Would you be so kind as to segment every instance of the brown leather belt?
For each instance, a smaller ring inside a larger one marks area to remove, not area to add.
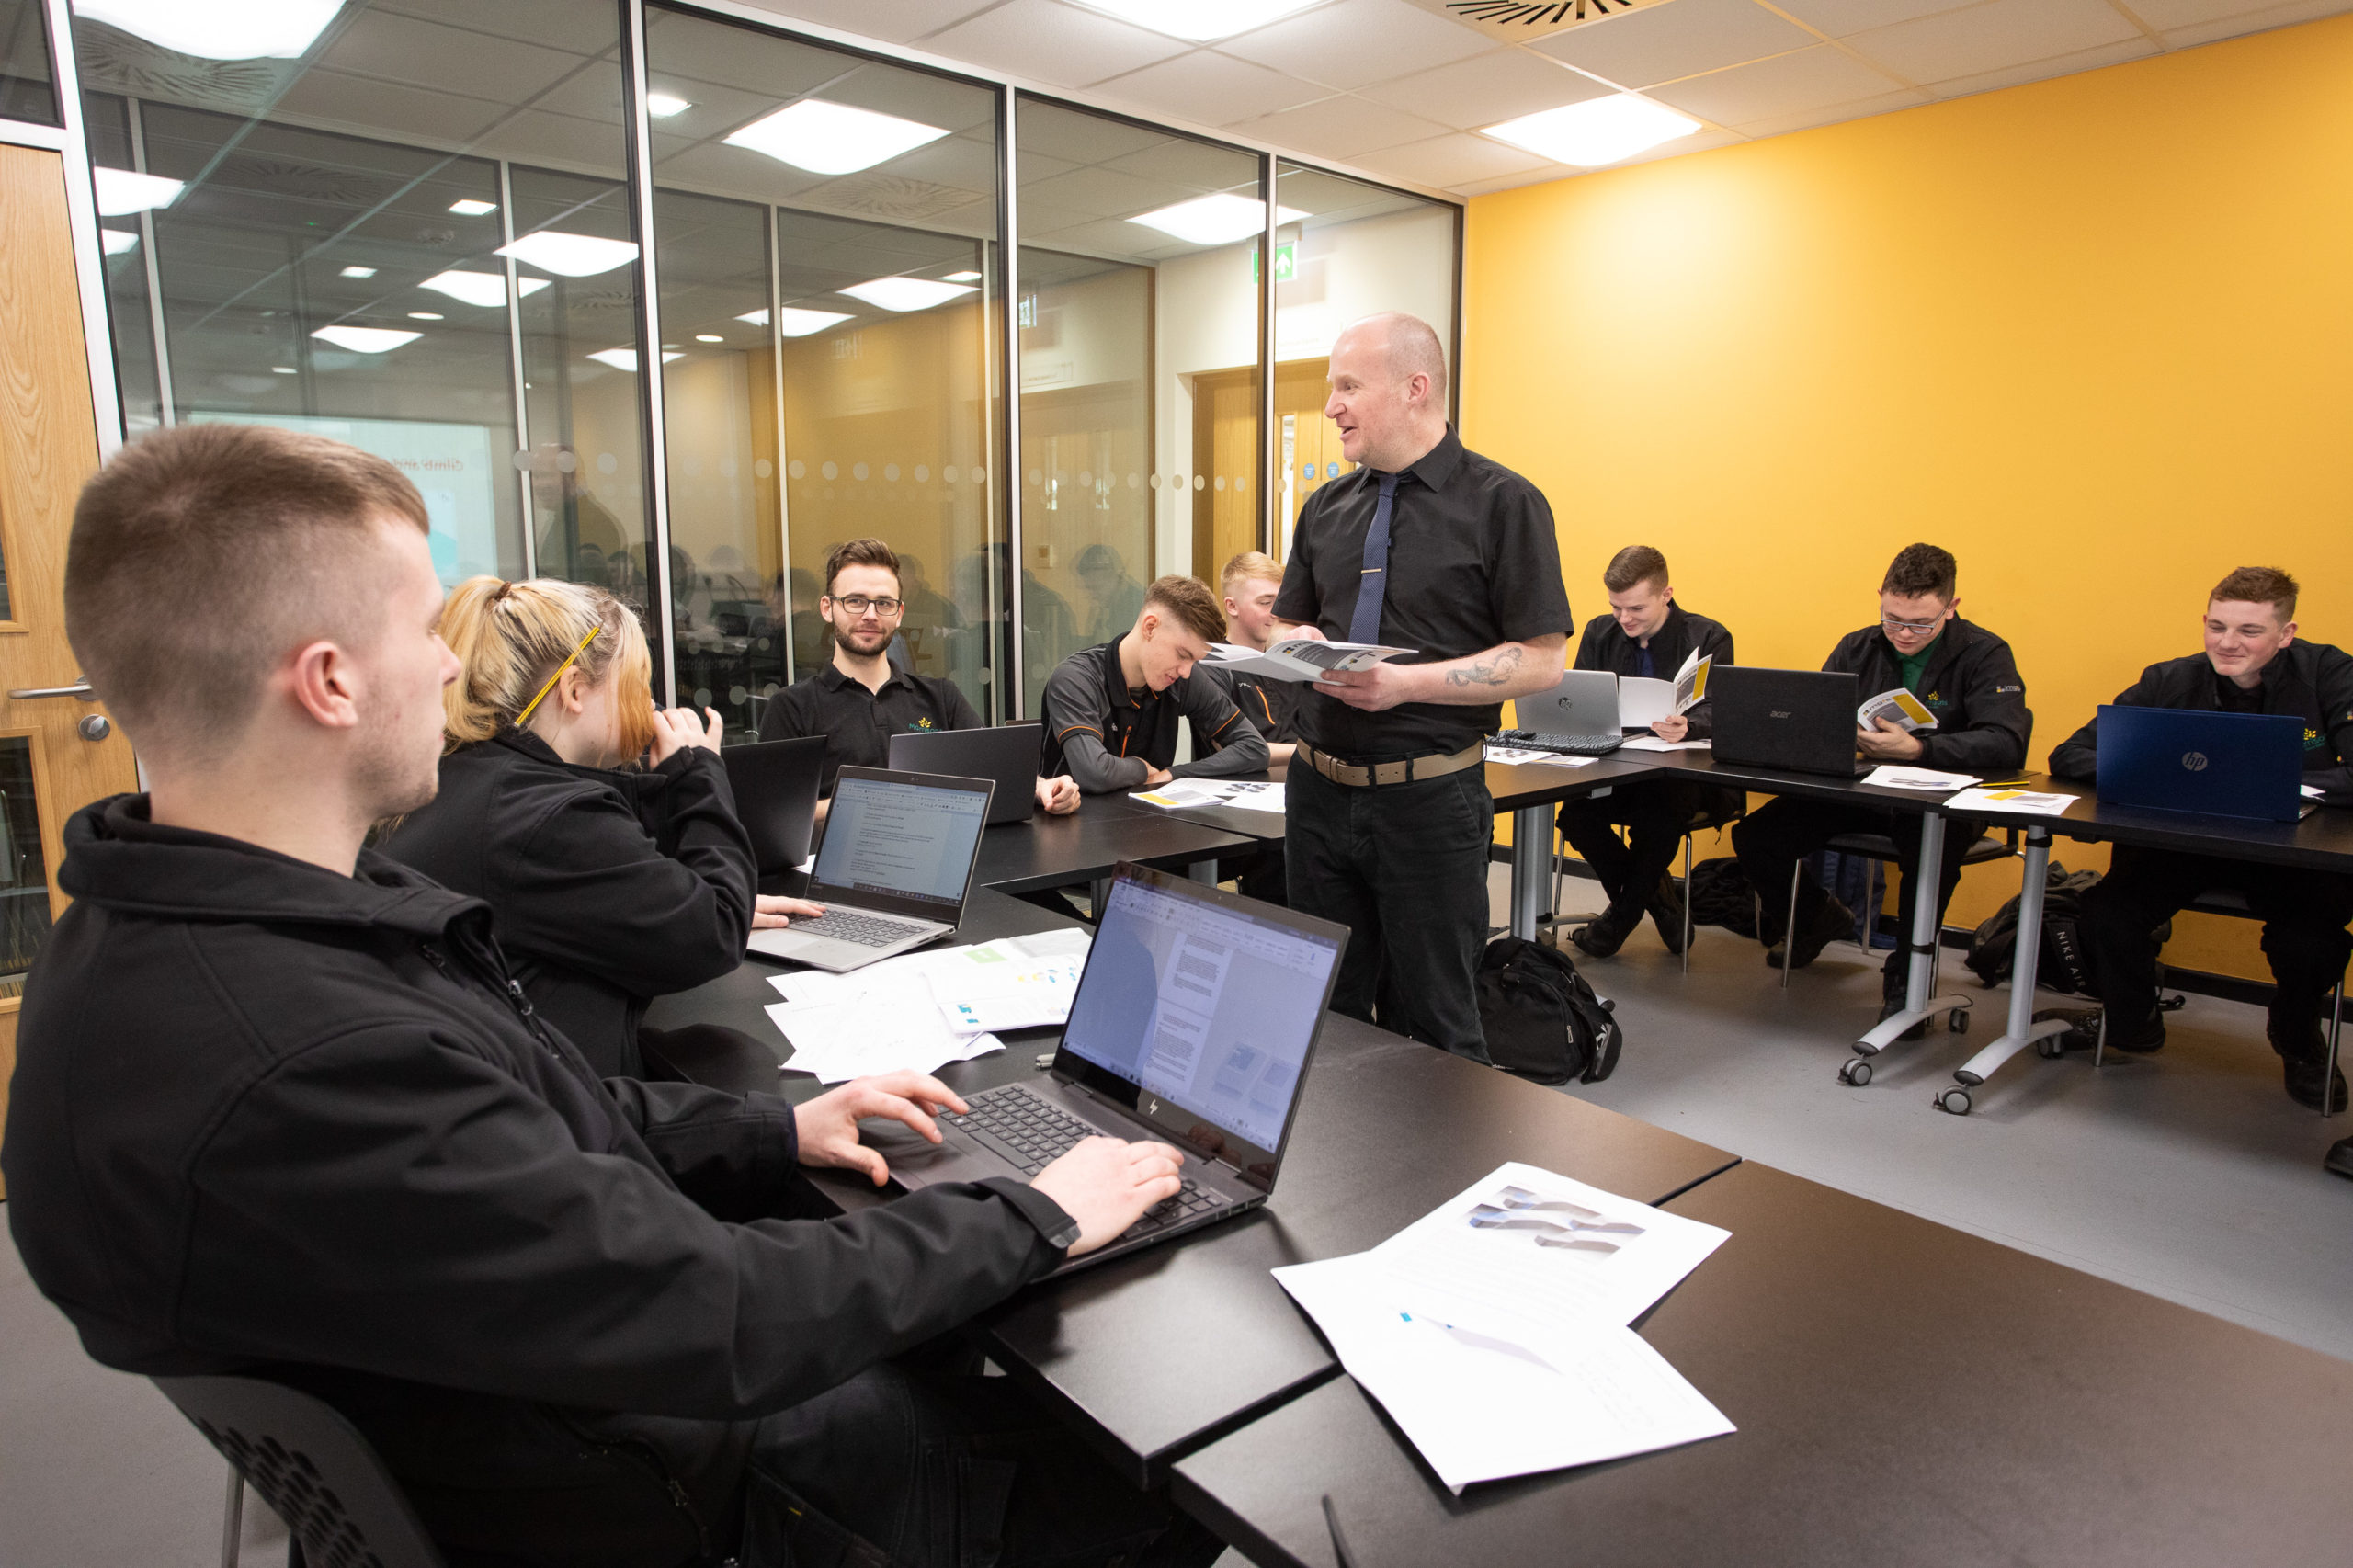
[[[1296,746],[1296,755],[1326,778],[1344,787],[1362,788],[1430,779],[1453,774],[1481,765],[1483,757],[1483,741],[1452,755],[1433,755],[1365,766],[1341,762],[1302,743]]]

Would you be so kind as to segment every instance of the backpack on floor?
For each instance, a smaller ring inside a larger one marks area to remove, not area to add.
[[[2100,880],[2097,871],[2069,872],[2055,860],[2047,866],[2041,936],[2037,970],[2037,986],[2050,991],[2079,994],[2093,994],[2087,958],[2078,927],[2082,894]],[[1991,987],[2010,977],[2015,964],[2020,899],[2012,897],[1976,929],[1964,962],[1984,984]]]
[[[1506,936],[1488,944],[1476,975],[1476,994],[1489,1056],[1495,1065],[1538,1084],[1594,1083],[1608,1077],[1617,1065],[1623,1035],[1611,1011],[1563,953],[1530,941]]]
[[[1714,925],[1752,939],[1758,934],[1754,890],[1735,857],[1720,857],[1699,861],[1692,869],[1688,889],[1693,925]]]

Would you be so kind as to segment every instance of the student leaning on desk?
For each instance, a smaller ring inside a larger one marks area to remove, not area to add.
[[[756,894],[756,868],[719,754],[719,717],[655,710],[650,684],[651,657],[636,617],[604,589],[551,579],[508,582],[484,575],[460,585],[444,606],[439,625],[463,672],[444,692],[444,748],[438,796],[383,833],[379,848],[450,889],[490,903],[497,940],[517,965],[528,996],[603,1076],[677,1077],[670,1062],[699,1043],[641,1028],[649,1001],[726,975],[742,960],[748,931],[822,911],[805,901]]]
[[[1824,671],[1855,673],[1864,699],[1899,687],[1915,696],[1938,722],[1936,728],[1911,734],[1882,718],[1855,738],[1866,759],[1993,778],[2015,773],[2025,762],[2033,721],[2011,650],[2001,637],[1958,616],[1957,561],[1940,547],[1915,542],[1896,554],[1881,582],[1879,621],[1843,637],[1822,666]],[[1859,832],[1886,835],[1894,845],[1899,872],[1896,907],[1909,914],[1918,866],[1917,813],[1783,795],[1752,813],[1733,830],[1733,844],[1744,870],[1762,899],[1761,936],[1770,965],[1802,968],[1830,941],[1852,930],[1853,915],[1807,874],[1802,879],[1793,929],[1782,931],[1792,866],[1835,835]],[[1950,817],[1936,905],[1939,921],[1960,879],[1960,854],[1983,830],[1979,819]],[[1881,1019],[1902,1009],[1908,971],[1906,949],[1900,945],[1883,964]]]
[[[2329,1081],[2322,1021],[2325,1006],[2353,953],[2353,876],[2117,844],[2107,874],[2083,896],[2079,923],[2107,1018],[2107,1044],[2129,1051],[2155,1051],[2166,1040],[2158,997],[2155,928],[2202,892],[2224,889],[2240,892],[2264,926],[2261,943],[2275,981],[2266,1035],[2282,1062],[2285,1091],[2301,1105],[2342,1108],[2347,1096],[2343,1075]],[[2271,568],[2239,568],[2215,585],[2205,610],[2203,653],[2152,665],[2115,701],[2120,706],[2290,715],[2305,724],[2304,778],[2332,806],[2353,804],[2353,657],[2333,646],[2297,640],[2294,618],[2300,586],[2289,574]],[[2097,716],[2052,752],[2049,771],[2056,778],[2090,782],[2097,776]],[[2353,1176],[2353,1139],[2330,1151],[2329,1168]]]
[[[1166,575],[1151,584],[1131,629],[1109,642],[1072,653],[1048,676],[1040,708],[1045,725],[1043,768],[1066,769],[1086,794],[1142,788],[1180,777],[1223,778],[1257,772],[1267,767],[1267,744],[1215,676],[1195,667],[1224,632],[1223,617],[1206,585],[1190,576]],[[1190,725],[1196,756],[1188,762],[1175,761],[1180,717]]]
[[[96,801],[66,823],[61,880],[73,897],[29,977],[4,1146],[9,1225],[28,1271],[101,1363],[140,1375],[254,1375],[307,1389],[349,1418],[384,1459],[452,1568],[673,1568],[861,1562],[961,1566],[995,1541],[997,1563],[1210,1563],[1219,1545],[1153,1495],[1129,1490],[1005,1381],[892,1359],[944,1334],[1178,1191],[1174,1149],[1092,1139],[1032,1178],[940,1186],[832,1221],[773,1218],[809,1199],[803,1165],[885,1173],[857,1119],[888,1117],[926,1133],[954,1094],[914,1073],[855,1082],[797,1108],[776,1096],[597,1076],[516,984],[483,905],[362,846],[370,823],[421,808],[436,792],[446,686],[460,666],[435,630],[443,608],[417,491],[391,463],[314,436],[224,423],[159,431],[125,449],[84,492],[68,549],[63,607],[74,655],[140,754],[153,791]]]

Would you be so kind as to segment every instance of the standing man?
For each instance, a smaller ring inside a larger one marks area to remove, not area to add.
[[[1473,983],[1488,925],[1487,869],[1495,809],[1483,778],[1483,739],[1498,726],[1502,702],[1544,690],[1558,681],[1570,619],[1549,505],[1529,482],[1463,447],[1446,418],[1447,370],[1437,333],[1412,315],[1387,312],[1353,323],[1333,346],[1325,411],[1357,472],[1320,487],[1302,507],[1275,616],[1330,639],[1409,647],[1418,652],[1361,671],[1331,674],[1306,691],[1298,714],[1300,738],[1286,781],[1288,892],[1290,907],[1347,924],[1354,934],[1332,997],[1334,1008],[1477,1061],[1486,1060]]]
[[[1584,952],[1599,958],[1614,954],[1647,912],[1670,951],[1680,953],[1683,943],[1683,902],[1666,875],[1677,847],[1691,824],[1706,813],[1721,820],[1739,814],[1741,796],[1734,790],[1668,778],[1619,788],[1602,798],[1566,801],[1558,813],[1560,830],[1601,882],[1611,902],[1600,917],[1576,929],[1570,939]],[[1604,572],[1604,583],[1612,613],[1588,622],[1579,642],[1574,668],[1672,681],[1691,653],[1727,665],[1733,662],[1733,638],[1722,624],[1688,611],[1676,602],[1665,556],[1654,547],[1636,545],[1619,551]],[[1669,715],[1650,726],[1664,740],[1704,739],[1710,733],[1710,704],[1702,700],[1684,715]],[[1613,829],[1622,824],[1630,830],[1622,844]]]

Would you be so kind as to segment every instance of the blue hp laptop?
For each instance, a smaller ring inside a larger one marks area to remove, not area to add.
[[[2102,705],[2097,710],[2097,788],[2101,803],[2278,822],[2296,822],[2302,813],[2302,721],[2291,715],[2266,715]]]

